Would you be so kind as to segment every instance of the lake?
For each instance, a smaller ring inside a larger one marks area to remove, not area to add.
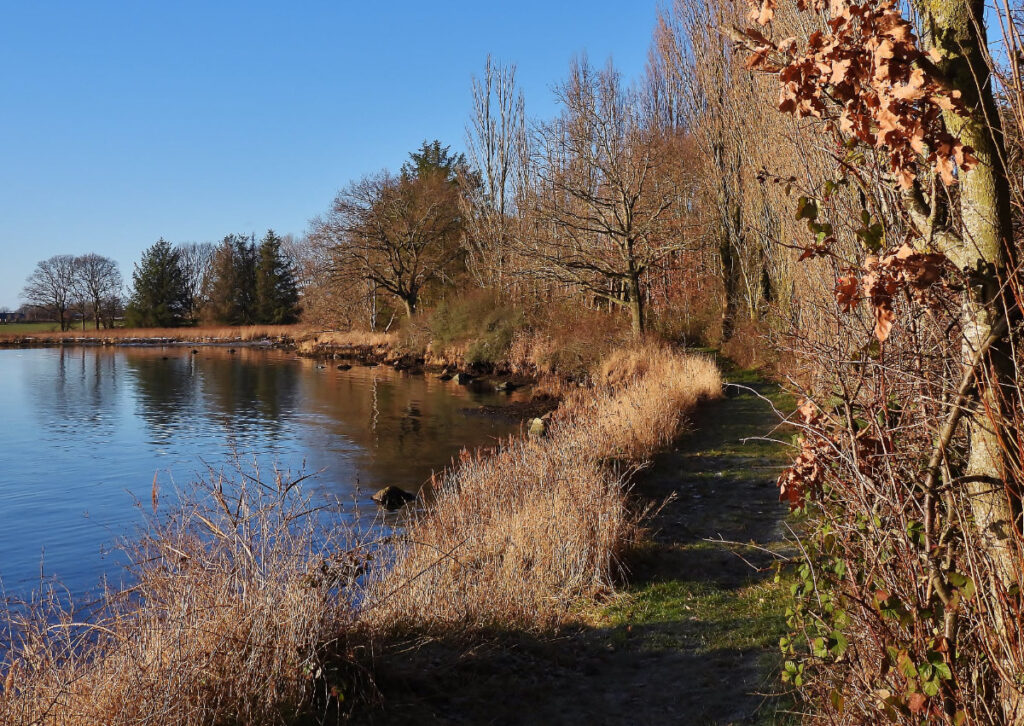
[[[209,347],[171,347],[67,348],[0,350],[0,584],[7,595],[24,596],[39,584],[40,575],[57,578],[75,595],[94,589],[104,574],[116,582],[122,569],[109,548],[144,521],[136,501],[149,502],[155,475],[162,496],[213,471],[231,471],[236,460],[251,468],[255,462],[266,475],[275,466],[296,474],[318,472],[306,486],[318,496],[338,497],[370,508],[369,495],[388,483],[414,491],[434,472],[445,468],[461,449],[486,446],[521,429],[518,422],[482,412],[481,408],[510,401],[508,395],[477,391],[432,376],[405,374],[386,367],[354,367],[347,371],[272,349]]]

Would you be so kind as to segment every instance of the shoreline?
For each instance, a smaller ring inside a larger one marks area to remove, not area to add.
[[[240,327],[225,336],[224,329],[210,330],[195,327],[196,334],[168,334],[164,331],[147,334],[144,329],[130,335],[131,329],[118,329],[122,334],[79,335],[72,332],[4,336],[0,330],[0,349],[103,348],[143,348],[184,347],[272,349],[293,352],[298,356],[327,363],[334,361],[369,367],[385,365],[410,374],[465,375],[471,377],[470,385],[505,384],[510,386],[509,390],[535,384],[541,379],[539,375],[505,372],[498,366],[479,366],[467,364],[464,360],[434,360],[429,353],[417,354],[397,349],[393,335],[377,333],[347,333],[310,329],[300,329],[263,334],[264,329]],[[359,341],[349,342],[350,337]],[[368,338],[373,342],[362,342]]]

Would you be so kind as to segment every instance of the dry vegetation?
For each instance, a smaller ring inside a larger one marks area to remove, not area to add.
[[[394,334],[353,330],[349,331],[321,332],[309,333],[297,340],[297,351],[305,355],[313,355],[342,350],[363,351],[378,353],[384,353],[393,348],[398,341]]]
[[[680,433],[684,416],[700,399],[717,396],[722,385],[715,364],[701,357],[682,357],[663,348],[643,347],[616,354],[601,368],[602,385],[569,398],[555,415],[546,437],[510,441],[491,455],[467,456],[458,469],[435,485],[436,501],[410,523],[396,550],[394,563],[378,572],[369,587],[368,623],[376,630],[388,628],[445,631],[513,625],[533,629],[554,625],[565,618],[573,604],[611,589],[620,559],[637,523],[627,503],[624,481],[630,468],[641,465],[660,447]]]
[[[626,474],[681,431],[685,415],[700,400],[718,395],[722,383],[712,361],[683,355],[649,345],[615,354],[599,370],[600,386],[573,394],[553,418],[547,437],[512,440],[495,451],[470,455],[436,484],[436,502],[414,517],[392,551],[360,540],[335,511],[315,507],[296,485],[277,476],[270,485],[243,473],[234,482],[214,475],[211,483],[181,495],[166,520],[155,517],[160,493],[153,490],[154,521],[139,543],[129,548],[135,584],[123,592],[108,592],[94,618],[84,618],[52,588],[30,603],[7,610],[0,724],[64,726],[179,724],[281,724],[338,707],[338,696],[358,695],[361,684],[347,658],[351,634],[379,636],[399,628],[458,634],[468,626],[542,629],[562,621],[581,600],[612,590],[621,556],[635,530],[637,516],[627,503]],[[375,552],[382,555],[363,589],[355,584]]]
[[[0,723],[10,725],[81,726],[143,724],[278,724],[325,703],[336,684],[329,677],[328,658],[342,649],[353,615],[348,586],[358,566],[353,559],[359,552],[345,527],[323,528],[308,499],[279,477],[270,485],[244,475],[238,482],[216,477],[212,485],[187,493],[180,508],[129,549],[136,584],[124,592],[107,592],[98,616],[85,621],[53,590],[7,613],[3,666],[6,676],[0,701]]]
[[[162,328],[112,328],[99,331],[84,331],[78,330],[5,334],[0,329],[0,343],[16,343],[20,342],[35,344],[50,342],[72,344],[84,342],[114,344],[133,342],[190,342],[199,343],[222,342],[250,342],[264,340],[289,340],[309,334],[308,328],[300,325],[254,325],[250,326],[218,326]]]

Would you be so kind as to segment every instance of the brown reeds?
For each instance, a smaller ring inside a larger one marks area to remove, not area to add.
[[[717,396],[721,388],[720,374],[709,359],[679,355],[661,347],[647,346],[612,356],[598,373],[607,383],[568,398],[550,423],[546,437],[510,441],[490,456],[468,456],[456,470],[436,484],[434,504],[411,520],[395,550],[394,560],[377,571],[368,586],[368,606],[362,618],[377,631],[422,629],[441,633],[475,628],[508,627],[543,629],[563,621],[580,600],[612,589],[620,556],[629,543],[637,523],[627,504],[625,477],[680,432],[685,416],[701,398]]]
[[[71,330],[60,332],[0,333],[0,342],[55,343],[75,344],[81,342],[115,344],[129,342],[171,342],[194,343],[227,342],[250,342],[264,340],[298,339],[309,334],[308,328],[300,325],[254,325],[250,326],[222,326],[159,328],[114,328],[99,330]]]
[[[173,517],[153,526],[129,552],[135,584],[125,591],[106,593],[99,615],[83,623],[54,590],[8,612],[6,653],[1,661],[7,678],[0,696],[0,722],[8,726],[187,725],[233,723],[278,724],[329,700],[331,690],[341,687],[327,678],[329,657],[340,650],[354,611],[348,587],[362,564],[345,528],[324,528],[312,503],[279,476],[271,485],[245,475],[231,484],[218,477],[213,484],[189,494]]]

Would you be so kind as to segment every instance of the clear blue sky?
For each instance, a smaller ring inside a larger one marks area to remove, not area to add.
[[[628,78],[643,71],[657,1],[551,0],[359,3],[348,0],[206,1],[0,0],[0,306],[17,306],[24,280],[38,260],[59,253],[99,252],[117,259],[127,279],[141,251],[161,236],[173,242],[216,240],[231,232],[303,233],[310,218],[326,209],[339,187],[364,173],[398,166],[422,140],[437,138],[461,150],[470,106],[470,77],[480,73],[487,53],[518,66],[530,117],[546,117],[554,111],[550,87],[564,77],[572,55],[585,51],[596,64],[611,56]]]

